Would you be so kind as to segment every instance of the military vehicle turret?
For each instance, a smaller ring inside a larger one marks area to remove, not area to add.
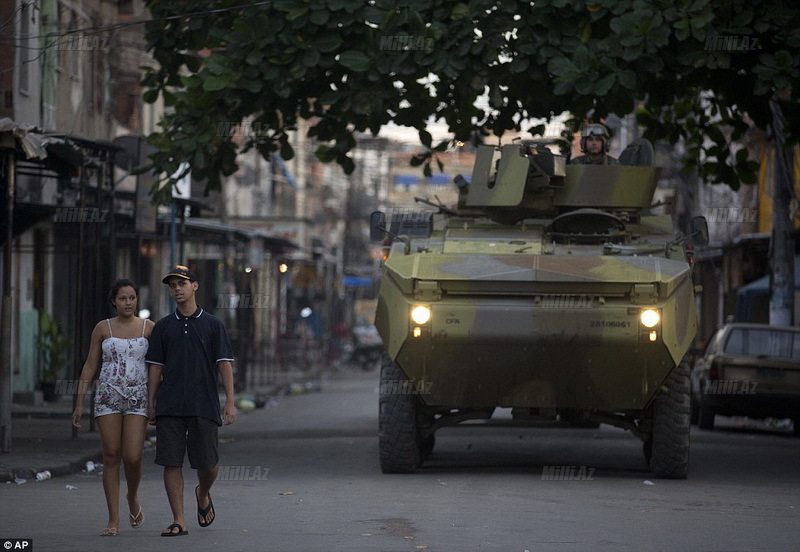
[[[372,239],[384,239],[387,251],[374,321],[385,346],[380,375],[379,450],[381,469],[387,473],[411,472],[421,466],[434,447],[436,429],[469,419],[489,419],[497,408],[510,408],[514,420],[561,419],[576,425],[609,424],[627,429],[643,441],[646,459],[655,477],[684,478],[688,475],[690,414],[689,367],[685,357],[697,330],[689,242],[705,243],[708,233],[704,218],[694,219],[689,237],[675,231],[671,216],[649,214],[659,171],[651,166],[613,165],[570,165],[544,142],[531,141],[497,147],[479,146],[471,180],[456,176],[459,195],[457,207],[388,217],[382,211],[371,214]]]

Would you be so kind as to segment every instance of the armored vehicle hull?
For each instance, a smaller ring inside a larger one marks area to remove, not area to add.
[[[562,166],[543,149],[527,146],[481,149],[471,183],[463,184],[458,210],[417,218],[417,230],[403,235],[404,221],[393,221],[396,232],[384,227],[395,239],[384,265],[375,322],[386,349],[382,364],[380,431],[381,466],[385,472],[408,472],[418,468],[432,449],[437,428],[472,418],[489,418],[495,408],[511,408],[516,420],[559,418],[575,424],[608,423],[631,430],[645,442],[645,454],[656,476],[683,478],[688,474],[689,403],[688,366],[682,361],[696,333],[692,275],[682,239],[673,231],[671,217],[647,214],[658,173],[650,167],[610,167]],[[418,232],[420,218],[428,227]]]

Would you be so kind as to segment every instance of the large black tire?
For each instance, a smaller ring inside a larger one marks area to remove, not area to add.
[[[414,394],[401,392],[409,387],[402,384],[408,379],[385,352],[381,359],[381,375],[379,403],[379,457],[382,473],[412,473],[422,462],[421,439],[418,431],[416,418],[417,412],[417,399]]]
[[[715,423],[715,412],[706,399],[702,398],[701,399],[698,418],[698,428],[706,430],[713,430]]]
[[[689,364],[684,360],[671,372],[655,399],[653,407],[653,428],[651,438],[646,446],[646,455],[649,447],[649,465],[655,477],[675,479],[684,479],[688,476],[690,440],[690,387]]]

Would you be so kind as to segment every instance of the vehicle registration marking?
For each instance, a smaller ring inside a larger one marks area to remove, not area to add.
[[[631,326],[630,321],[599,320],[590,320],[590,327],[615,328],[630,328]]]

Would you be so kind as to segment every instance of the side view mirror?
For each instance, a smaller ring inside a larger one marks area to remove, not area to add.
[[[689,238],[696,244],[702,246],[708,245],[710,239],[707,221],[705,217],[701,216],[692,217],[690,224],[690,234]]]
[[[384,235],[386,231],[386,215],[381,211],[376,211],[370,214],[370,239],[373,241],[381,241],[384,239]]]

